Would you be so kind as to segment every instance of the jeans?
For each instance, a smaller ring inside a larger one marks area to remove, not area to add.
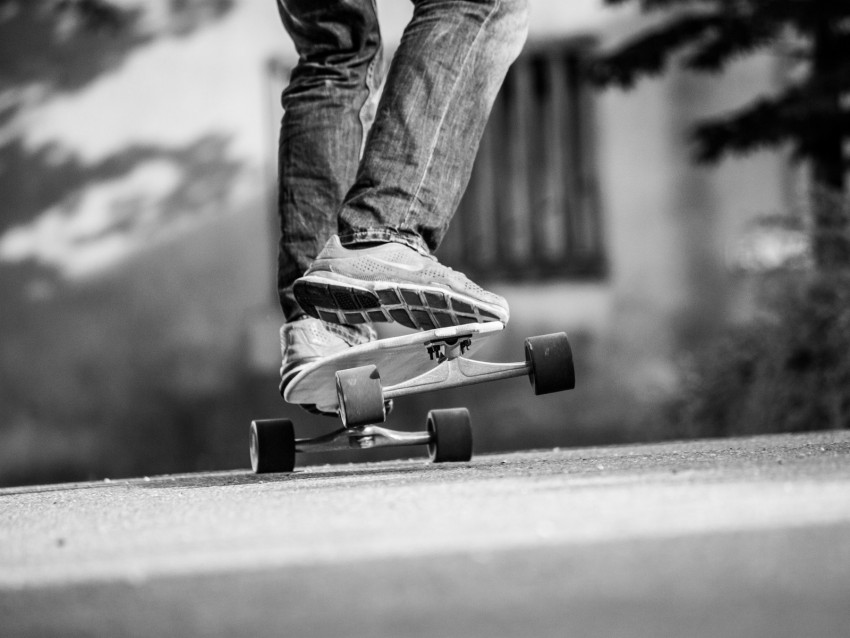
[[[279,210],[281,233],[278,267],[278,293],[287,322],[302,314],[290,291],[294,281],[304,273],[330,236],[338,233],[344,245],[392,241],[403,243],[425,254],[437,249],[463,194],[490,110],[508,69],[521,50],[527,31],[527,0],[413,0],[414,11],[389,68],[379,103],[375,104],[383,78],[382,45],[374,0],[277,0],[281,18],[300,56],[281,99],[284,110],[279,147]]]

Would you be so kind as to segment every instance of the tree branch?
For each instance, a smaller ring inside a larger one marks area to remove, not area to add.
[[[660,25],[648,29],[635,38],[618,47],[613,53],[600,55],[594,60],[590,71],[592,80],[599,85],[613,85],[629,88],[642,76],[656,75],[664,71],[669,58],[675,53],[707,35],[711,30],[716,29],[723,18],[717,15],[689,13],[671,18]]]

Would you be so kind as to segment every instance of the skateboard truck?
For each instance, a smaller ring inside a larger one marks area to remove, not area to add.
[[[469,349],[472,343],[471,335],[463,337],[457,337],[449,339],[442,339],[426,343],[425,346],[431,360],[435,359],[439,360],[456,358],[458,349],[461,357]]]
[[[405,432],[393,430],[375,425],[370,425],[357,428],[341,428],[320,437],[299,439],[295,441],[296,452],[313,452],[336,451],[350,449],[367,449],[381,447],[396,446],[427,445],[431,439],[430,435],[426,432]]]

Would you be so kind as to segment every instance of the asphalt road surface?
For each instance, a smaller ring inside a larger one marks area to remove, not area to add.
[[[749,637],[850,637],[850,431],[618,447],[554,450],[480,457],[466,464],[429,465],[424,460],[299,468],[293,475],[255,476],[245,471],[0,490],[0,636],[342,636],[351,637],[450,636]]]

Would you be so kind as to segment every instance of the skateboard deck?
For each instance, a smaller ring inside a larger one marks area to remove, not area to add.
[[[505,324],[495,321],[484,323],[476,323],[440,328],[412,334],[382,339],[354,347],[310,364],[290,381],[284,392],[284,399],[289,403],[317,405],[322,411],[334,411],[338,406],[336,372],[368,365],[376,365],[383,384],[392,385],[414,378],[439,364],[439,357],[429,350],[430,344],[467,341],[468,345],[463,350],[463,354],[470,354],[483,345],[484,339],[503,330]]]

